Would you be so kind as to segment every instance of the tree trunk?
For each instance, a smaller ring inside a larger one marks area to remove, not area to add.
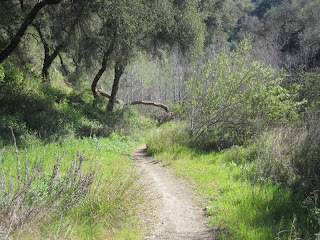
[[[64,46],[64,42],[57,46],[57,47],[51,55],[47,55],[45,54],[44,62],[42,70],[42,76],[47,79],[49,76],[49,71],[48,71],[53,62],[63,48]]]
[[[14,51],[20,42],[22,37],[23,37],[28,27],[33,21],[36,17],[40,10],[47,5],[56,4],[60,3],[62,1],[60,0],[44,0],[44,1],[37,3],[31,11],[26,17],[22,24],[17,33],[11,42],[0,54],[0,64]]]
[[[25,8],[24,7],[24,0],[19,0],[21,9]]]
[[[124,70],[124,66],[122,64],[118,63],[115,66],[115,76],[112,88],[111,96],[108,103],[107,107],[107,111],[110,112],[114,111],[113,110],[115,101],[119,86],[121,75],[123,74]]]
[[[49,45],[44,36],[39,25],[37,24],[33,24],[34,28],[36,29],[38,33],[44,48],[44,59],[42,71],[42,76],[47,79],[49,76],[49,71],[48,71],[54,60],[58,55],[63,48],[65,44],[63,42],[56,47],[56,48],[51,55]]]
[[[69,75],[69,71],[65,64],[64,63],[63,59],[60,53],[58,54],[60,61],[60,63],[62,67],[63,73],[64,71],[64,76],[65,76]]]
[[[106,52],[104,52],[103,60],[101,66],[101,67],[95,77],[93,81],[91,86],[91,90],[95,99],[97,98],[97,86],[98,82],[100,79],[102,75],[105,71],[106,70],[109,58],[113,51],[114,47],[114,40],[113,42],[109,48]]]

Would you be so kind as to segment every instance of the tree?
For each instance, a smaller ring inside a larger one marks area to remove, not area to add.
[[[88,16],[85,15],[92,2],[88,1],[78,1],[75,3],[67,1],[63,1],[60,5],[53,7],[49,9],[45,9],[39,16],[33,25],[37,31],[41,42],[44,48],[44,57],[42,71],[42,76],[48,79],[49,73],[49,69],[55,59],[60,55],[60,61],[62,57],[60,53],[65,49],[67,52],[72,46],[71,40],[76,41],[80,40],[73,37],[79,30],[81,25],[88,21]]]
[[[263,17],[268,10],[269,10],[274,6],[280,5],[285,0],[255,0],[255,4],[257,5],[254,11],[253,10],[253,15],[258,16],[260,19],[263,18]]]
[[[114,64],[115,76],[111,91],[111,97],[107,109],[112,112],[114,105],[114,100],[118,91],[121,76],[126,66],[136,54],[137,50],[144,50],[154,54],[154,49],[162,44],[167,44],[171,45],[178,44],[183,51],[190,56],[195,56],[197,52],[201,52],[202,50],[204,27],[201,16],[197,9],[198,1],[187,1],[178,4],[173,1],[154,1],[138,0],[128,1],[109,1],[108,8],[99,8],[95,14],[99,17],[101,25],[96,31],[107,38],[103,40],[100,48],[103,55],[102,65],[92,84],[92,92],[96,97],[95,88],[99,79],[106,69],[107,62]]]
[[[244,17],[250,13],[253,9],[253,5],[250,0],[232,0],[234,1],[226,0],[201,0],[201,7],[202,11],[205,16],[205,22],[207,27],[206,36],[206,41],[205,43],[207,46],[212,44],[217,45],[227,45],[228,43],[235,33],[238,26],[238,22]]]
[[[48,78],[49,72],[48,73],[49,68],[53,62],[54,60],[59,54],[63,48],[66,43],[64,42],[60,43],[53,51],[50,55],[50,48],[48,43],[43,34],[41,29],[39,25],[34,24],[33,26],[34,26],[38,33],[44,48],[44,61],[42,71],[42,76],[46,78]]]
[[[285,1],[280,4],[273,6],[266,12],[261,20],[254,18],[248,19],[244,21],[242,26],[244,34],[251,33],[254,37],[254,42],[257,54],[261,56],[261,59],[268,63],[278,67],[285,68],[288,73],[293,76],[302,69],[309,70],[318,66],[320,61],[320,40],[319,31],[320,21],[318,17],[320,13],[320,2],[316,0],[307,1],[299,0]],[[289,81],[297,81],[296,77],[290,77]]]
[[[0,56],[0,64],[15,50],[25,33],[27,29],[32,23],[34,21],[41,9],[48,5],[58,4],[62,1],[60,0],[44,0],[35,4],[31,11],[25,17],[21,26],[13,38],[10,43],[5,49],[1,51]],[[22,1],[20,1],[22,7],[24,6]]]

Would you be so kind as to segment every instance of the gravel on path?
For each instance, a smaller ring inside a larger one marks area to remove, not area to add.
[[[170,239],[193,240],[207,240],[215,239],[215,229],[210,229],[206,227],[207,218],[204,214],[204,212],[197,203],[190,187],[181,179],[177,179],[168,170],[164,168],[152,158],[147,156],[146,151],[146,145],[144,145],[139,147],[133,152],[132,157],[137,166],[137,170],[141,177],[140,181],[147,188],[147,193],[153,201],[152,208],[145,218],[144,220],[151,230],[151,231],[144,239],[161,239],[166,240]]]

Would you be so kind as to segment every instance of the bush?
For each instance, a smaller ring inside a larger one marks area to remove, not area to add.
[[[300,100],[304,100],[303,99],[307,100],[306,107],[311,107],[316,105],[319,110],[320,98],[320,83],[319,79],[320,75],[320,69],[317,69],[312,72],[306,73],[302,73],[300,76],[300,84],[301,86],[299,90],[299,96]]]
[[[283,79],[283,75],[274,69],[264,66],[258,62],[253,62],[250,57],[250,45],[243,41],[240,48],[232,52],[223,52],[218,55],[201,66],[195,73],[194,77],[189,80],[187,85],[188,99],[185,106],[188,110],[188,118],[190,122],[190,130],[192,134],[192,140],[196,146],[202,146],[209,147],[216,144],[215,149],[229,147],[234,144],[240,144],[265,127],[289,121],[297,117],[297,106],[300,104],[293,102],[293,96],[284,88],[280,84]]]
[[[308,119],[307,118],[302,126],[288,125],[270,130],[263,133],[254,141],[250,151],[254,153],[254,157],[256,160],[255,180],[264,182],[267,181],[272,181],[276,183],[285,184],[289,185],[293,192],[299,192],[306,196],[307,196],[314,190],[319,189],[320,177],[320,135],[319,131],[320,127],[319,121],[319,117],[314,115]]]
[[[186,126],[186,123],[182,122],[169,122],[171,123],[166,123],[161,126],[161,128],[157,129],[156,129],[149,134],[147,141],[147,148],[148,154],[152,155],[163,152],[165,149],[169,149],[174,145],[188,146],[190,142],[190,137],[188,134],[185,130]]]
[[[293,162],[293,158],[295,153],[298,149],[295,148],[300,145],[301,137],[302,132],[298,131],[294,128],[290,127],[282,127],[280,128],[276,128],[263,133],[255,140],[253,147],[251,147],[251,151],[254,151],[256,154],[256,167],[254,173],[254,181],[265,182],[272,181],[276,183],[287,183],[292,186],[293,183],[296,179],[297,173]]]

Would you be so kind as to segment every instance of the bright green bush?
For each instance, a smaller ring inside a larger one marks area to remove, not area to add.
[[[217,56],[207,62],[196,71],[193,77],[189,79],[187,88],[188,96],[186,107],[188,110],[188,117],[190,124],[189,128],[192,135],[192,140],[195,146],[206,148],[222,148],[229,147],[234,144],[240,144],[257,132],[268,126],[286,122],[298,117],[296,111],[298,104],[293,101],[293,97],[290,92],[280,85],[283,80],[283,75],[272,68],[263,66],[261,63],[253,61],[250,57],[250,47],[248,43],[244,41],[238,49],[232,52],[222,52]]]
[[[148,137],[147,138],[147,148],[148,154],[152,155],[163,152],[164,151],[175,145],[188,146],[189,142],[190,142],[190,138],[189,134],[185,131],[186,123],[182,122],[170,122],[162,125],[161,128],[156,129],[149,133]]]

